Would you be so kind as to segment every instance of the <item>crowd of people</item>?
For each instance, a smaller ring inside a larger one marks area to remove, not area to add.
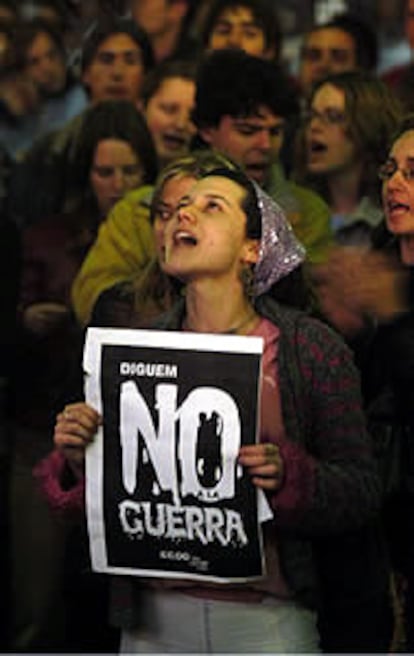
[[[378,653],[414,651],[414,568],[411,511],[414,506],[414,423],[412,393],[414,230],[414,113],[411,65],[378,75],[379,46],[375,28],[351,12],[340,12],[303,33],[296,72],[283,58],[283,30],[276,0],[19,0],[0,0],[0,192],[3,308],[1,340],[0,409],[0,649],[7,652],[240,653]],[[267,499],[274,516],[262,527],[267,573],[260,581],[234,585],[96,574],[91,568],[85,520],[85,454],[103,419],[84,399],[82,354],[87,327],[137,328],[262,337],[264,346],[257,443],[240,448],[238,464]],[[414,1],[406,0],[404,30],[411,45]]]

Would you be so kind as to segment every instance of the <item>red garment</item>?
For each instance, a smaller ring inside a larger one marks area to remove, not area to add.
[[[63,519],[79,519],[85,507],[85,482],[83,478],[75,482],[72,478],[67,461],[61,451],[54,450],[34,468],[34,475],[47,499],[52,511],[59,517]],[[71,485],[65,486],[63,481],[68,478],[71,479]]]

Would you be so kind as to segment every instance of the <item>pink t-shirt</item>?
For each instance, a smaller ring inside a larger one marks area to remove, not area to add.
[[[195,584],[189,581],[166,579],[158,580],[152,579],[144,581],[148,587],[159,589],[171,589],[198,597],[225,600],[249,602],[260,602],[264,597],[269,595],[278,599],[286,599],[291,598],[292,594],[281,572],[278,553],[276,529],[273,520],[263,524],[264,549],[267,575],[262,579],[254,582],[235,584]],[[278,328],[267,319],[261,318],[256,326],[248,335],[263,337],[264,341],[264,348],[262,362],[262,372],[260,406],[260,442],[271,442],[280,444],[285,438],[280,399],[278,372],[278,343],[280,332]]]
[[[262,362],[262,370],[260,408],[260,442],[272,442],[278,444],[285,440],[285,431],[283,422],[279,386],[278,365],[279,329],[269,320],[262,318],[254,330],[248,334],[263,337],[264,341],[264,348]],[[278,598],[290,598],[291,594],[281,572],[278,554],[276,530],[273,521],[263,524],[264,547],[267,575],[263,580],[253,583],[250,587]]]

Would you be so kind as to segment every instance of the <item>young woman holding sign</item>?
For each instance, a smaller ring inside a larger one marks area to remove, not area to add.
[[[279,207],[236,167],[216,169],[190,184],[165,225],[162,269],[185,285],[185,296],[155,324],[157,329],[260,336],[264,338],[259,444],[240,448],[239,463],[247,469],[253,484],[265,492],[275,515],[264,527],[267,576],[253,583],[216,585],[166,580],[151,583],[124,578],[116,610],[123,629],[121,652],[271,653],[280,652],[317,652],[320,648],[317,622],[323,620],[320,601],[332,572],[321,575],[319,543],[331,552],[334,547],[334,536],[340,534],[341,547],[350,532],[370,525],[379,510],[379,484],[361,409],[358,379],[349,350],[329,328],[300,312],[278,304],[269,295],[270,288],[302,262],[303,253]],[[44,482],[52,501],[67,494],[58,484],[65,474],[81,478],[85,448],[93,439],[101,418],[95,410],[84,403],[68,404],[56,422],[54,466],[44,472]],[[353,564],[353,579],[339,556],[335,563],[336,585],[345,571],[350,597],[360,595],[361,577]],[[383,595],[387,578],[368,583],[373,602]],[[78,484],[72,501],[82,503],[82,492]]]

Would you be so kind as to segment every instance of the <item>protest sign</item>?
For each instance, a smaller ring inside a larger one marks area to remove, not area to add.
[[[93,568],[101,572],[170,578],[186,578],[224,582],[245,580],[263,575],[263,550],[257,504],[257,492],[246,472],[236,460],[241,445],[256,442],[260,372],[263,343],[261,338],[162,331],[91,329],[87,333],[84,358],[86,400],[102,414],[104,422],[86,456],[86,483],[87,515]]]

